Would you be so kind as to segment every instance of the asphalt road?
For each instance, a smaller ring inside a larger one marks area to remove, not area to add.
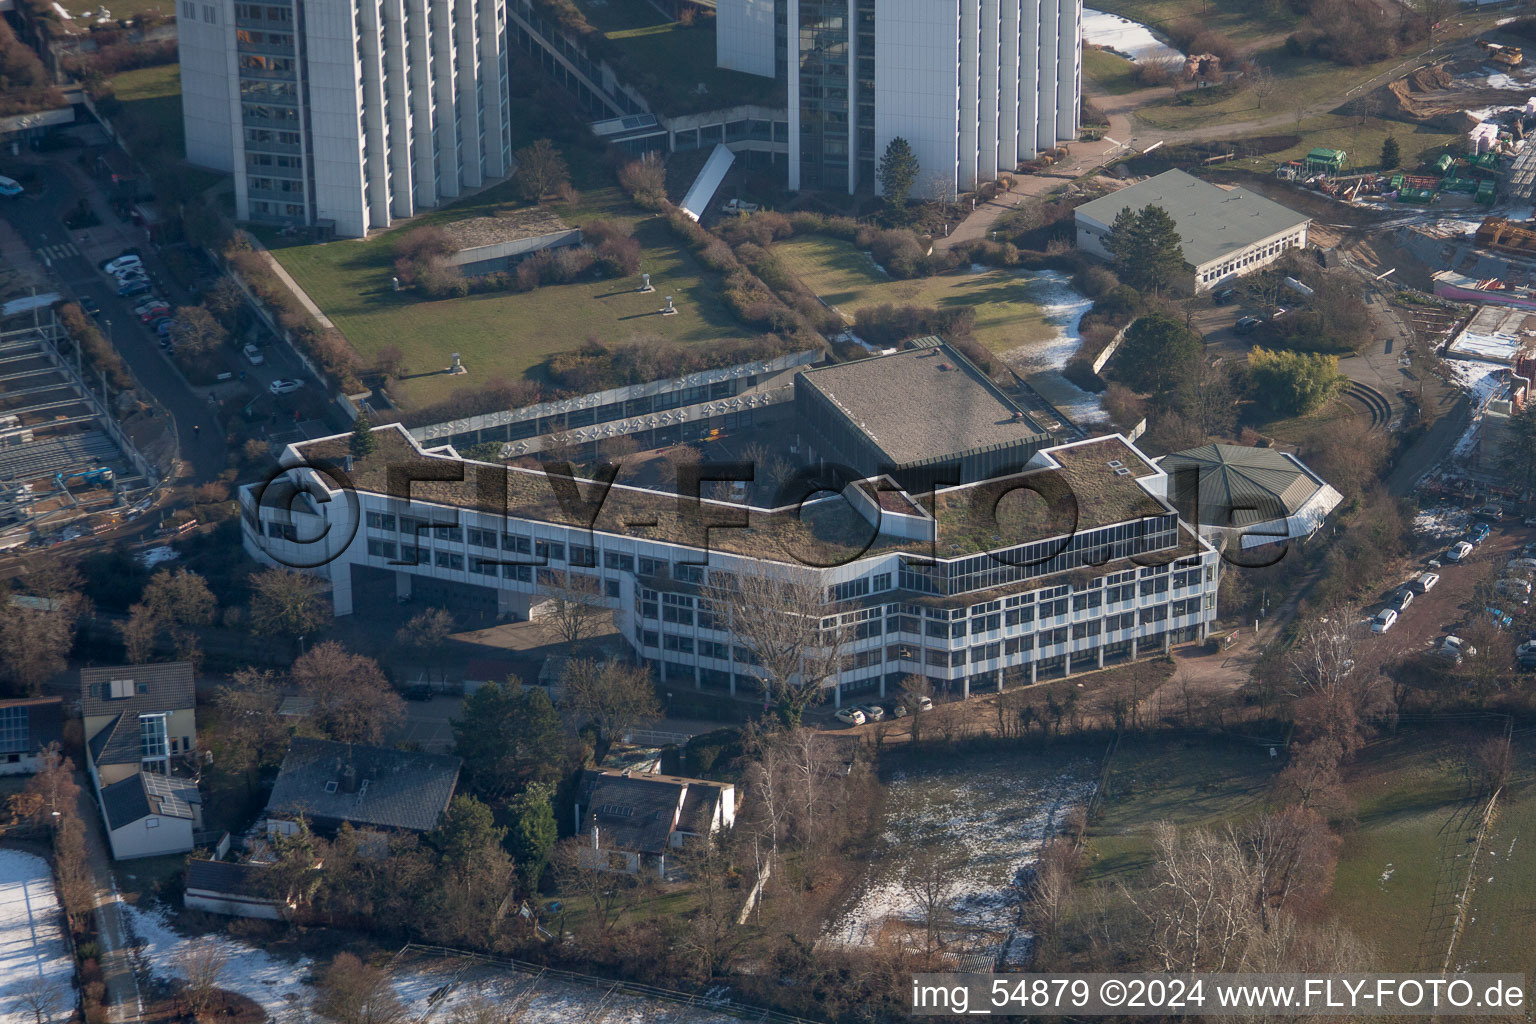
[[[226,447],[209,402],[191,388],[132,310],[137,300],[118,298],[116,285],[80,252],[79,233],[66,230],[60,214],[75,207],[84,193],[107,226],[116,220],[99,194],[82,192],[79,171],[61,166],[60,161],[73,159],[78,150],[65,150],[56,161],[33,163],[39,171],[24,195],[0,204],[0,214],[16,229],[49,272],[52,288],[73,301],[87,296],[98,303],[102,311],[97,323],[126,361],[142,386],[154,395],[176,420],[181,455],[198,481],[213,480],[226,465]],[[156,290],[175,305],[189,302],[192,298],[175,286],[150,245],[137,242],[153,280],[164,286]]]

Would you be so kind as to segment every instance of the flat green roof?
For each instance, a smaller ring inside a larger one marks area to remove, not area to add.
[[[771,510],[691,499],[671,493],[615,483],[604,498],[601,485],[584,479],[552,478],[540,470],[506,467],[504,488],[490,474],[502,466],[428,453],[402,428],[394,424],[374,428],[375,451],[355,460],[345,475],[359,491],[388,495],[399,491],[390,484],[410,476],[410,497],[417,501],[667,543],[719,550],[762,559],[835,565],[869,555],[903,551],[946,559],[1006,548],[1112,524],[1171,514],[1172,510],[1136,482],[1159,471],[1118,435],[1041,452],[1060,464],[1059,478],[1073,497],[1069,507],[1047,501],[1027,485],[1052,469],[1045,467],[972,485],[946,489],[929,498],[912,496],[925,507],[936,504],[937,543],[930,549],[926,542],[873,534],[873,527],[841,498]],[[342,467],[349,453],[350,433],[293,446],[307,463]],[[463,480],[418,479],[443,474],[444,463],[463,463]],[[705,527],[745,515],[748,528]],[[555,486],[572,486],[576,502],[558,500]]]

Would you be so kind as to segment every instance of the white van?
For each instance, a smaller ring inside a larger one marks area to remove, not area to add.
[[[1398,611],[1387,607],[1371,619],[1371,632],[1376,633],[1384,633],[1390,630],[1398,619]]]

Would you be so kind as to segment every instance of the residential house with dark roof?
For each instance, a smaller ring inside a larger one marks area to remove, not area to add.
[[[184,901],[186,907],[217,914],[274,920],[283,918],[284,902],[271,895],[267,882],[268,865],[194,859],[189,862],[186,875]]]
[[[302,817],[316,833],[333,834],[344,822],[363,830],[428,832],[435,827],[453,796],[462,762],[456,757],[296,737],[286,753],[266,809],[268,832],[293,833]]]
[[[0,775],[35,774],[39,769],[39,756],[51,745],[62,741],[62,700],[56,696],[7,700],[0,700]]]
[[[100,786],[106,787],[144,769],[168,775],[171,761],[176,755],[193,753],[195,738],[195,676],[190,662],[84,668],[81,672],[81,710],[90,771]]]
[[[201,801],[195,780],[146,771],[140,771],[99,789],[98,793],[113,858],[119,860],[184,853],[194,849],[194,835],[202,826]]]
[[[115,860],[188,852],[193,848],[195,833],[202,828],[201,800],[197,788],[197,769],[195,759],[195,675],[189,661],[157,664],[95,667],[81,670],[81,708],[89,773],[98,798]]]
[[[667,775],[634,773],[628,770],[588,770],[584,775],[575,812],[576,831],[587,841],[588,856],[600,866],[635,873],[644,868],[666,877],[668,854],[684,847],[686,841],[708,836],[718,829],[732,827],[735,817],[735,792],[732,784]]]

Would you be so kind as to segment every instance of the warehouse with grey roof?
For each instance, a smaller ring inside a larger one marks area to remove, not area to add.
[[[1107,260],[1112,258],[1106,243],[1117,215],[1128,207],[1136,211],[1155,205],[1165,209],[1178,227],[1185,259],[1192,267],[1194,291],[1204,291],[1269,264],[1289,249],[1305,247],[1311,218],[1242,188],[1224,188],[1177,170],[1171,170],[1126,187],[1076,208],[1075,221],[1078,248]]]

